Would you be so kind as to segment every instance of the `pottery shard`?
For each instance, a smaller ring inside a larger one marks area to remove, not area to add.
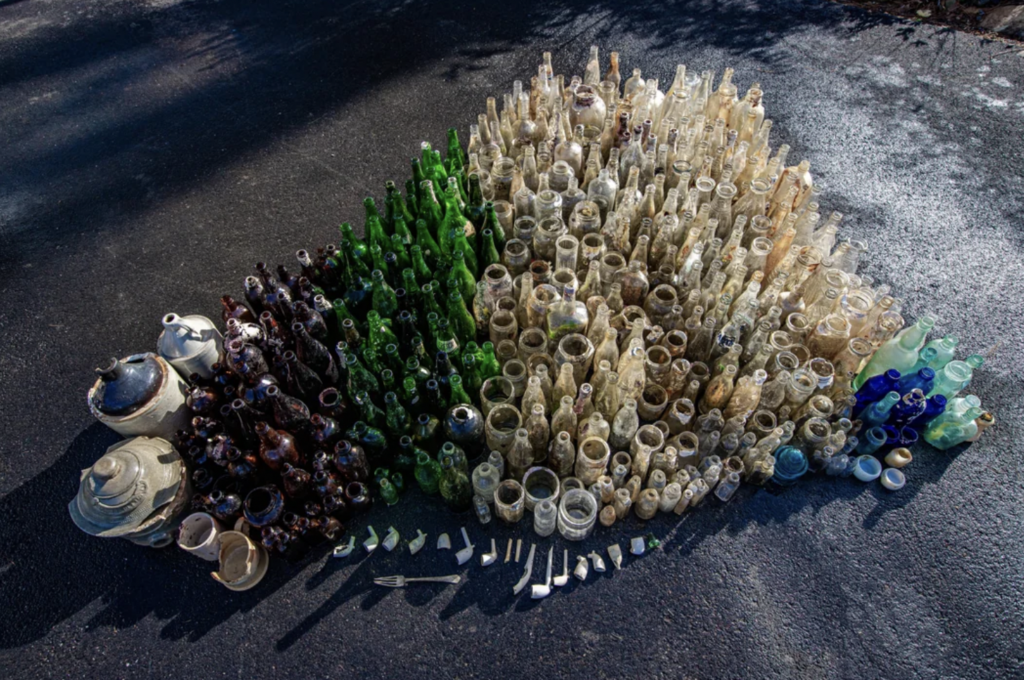
[[[1024,37],[1024,5],[1003,5],[987,11],[979,23],[983,28],[998,33],[1019,37]]]

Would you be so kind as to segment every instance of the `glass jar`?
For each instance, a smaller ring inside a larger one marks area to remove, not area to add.
[[[515,218],[514,225],[514,238],[523,241],[532,251],[533,245],[533,239],[536,232],[537,222],[532,216],[526,215]]]
[[[807,346],[813,356],[831,359],[846,347],[850,337],[850,323],[847,318],[840,314],[831,313],[824,317],[807,340]]]
[[[513,175],[515,168],[515,163],[513,159],[505,156],[496,161],[490,169],[491,179],[491,185],[494,198],[494,201],[510,201]]]
[[[512,312],[502,309],[494,312],[491,317],[489,323],[489,338],[494,345],[498,345],[501,341],[506,340],[515,341],[518,333],[518,324],[515,316]]]
[[[577,271],[577,265],[579,250],[579,242],[577,238],[571,235],[562,235],[556,242],[556,256],[554,262],[555,271],[566,269],[574,273]]]
[[[831,431],[831,427],[825,418],[809,418],[796,433],[791,444],[800,449],[806,453],[809,453],[827,444]]]
[[[541,537],[546,537],[551,535],[555,531],[557,524],[558,507],[553,499],[544,499],[538,503],[534,509],[534,530],[537,535]]]
[[[663,387],[666,387],[669,381],[669,377],[673,358],[669,351],[664,346],[658,345],[652,345],[646,349],[644,357],[644,365],[647,384],[654,383]]]
[[[657,384],[647,384],[641,393],[640,399],[637,403],[637,412],[642,420],[653,421],[659,420],[668,405],[668,393],[664,388]]]
[[[525,364],[518,359],[511,359],[504,364],[502,368],[503,377],[510,381],[513,386],[516,398],[521,398],[525,391],[527,382],[528,374]]]
[[[561,296],[555,287],[545,282],[533,288],[529,296],[526,311],[527,328],[544,328],[547,321],[548,312],[552,305],[560,301]]]
[[[579,445],[574,468],[575,476],[586,486],[593,484],[606,472],[611,452],[608,442],[598,437],[590,437],[583,440]]]
[[[595,525],[598,512],[598,502],[590,492],[582,489],[573,489],[564,494],[559,505],[557,524],[559,531],[563,538],[572,541],[580,541],[587,538]]]
[[[547,337],[543,330],[539,328],[526,328],[520,333],[517,352],[518,359],[523,362],[528,362],[533,355],[537,354],[546,353],[548,344]]]
[[[495,347],[495,357],[500,366],[503,366],[504,364],[518,356],[518,349],[515,342],[504,340]]]
[[[582,237],[577,236],[581,241],[581,251],[582,261],[578,264],[579,271],[589,271],[591,264],[597,263],[599,277],[601,269],[601,259],[607,250],[604,241],[604,237],[598,233],[586,233]],[[603,286],[602,289],[595,292],[595,294],[599,294],[603,293]]]
[[[502,263],[513,277],[517,277],[526,272],[531,261],[531,252],[528,244],[518,239],[508,239],[505,244],[502,255]]]
[[[555,355],[555,362],[560,371],[562,365],[567,364],[572,366],[574,379],[577,385],[583,383],[590,370],[595,350],[594,346],[586,336],[580,333],[571,333],[562,338],[559,342]]]
[[[560,217],[551,216],[539,219],[536,231],[534,235],[534,254],[536,258],[549,262],[554,262],[556,253],[556,241],[566,233],[566,228]]]
[[[514,287],[512,277],[510,273],[506,267],[500,264],[495,263],[488,266],[483,273],[483,279],[486,284],[486,298],[492,307],[496,305],[497,301],[503,298],[513,296]]]
[[[547,499],[556,502],[559,496],[560,486],[557,474],[549,468],[541,466],[537,466],[529,468],[523,477],[522,482],[526,497],[526,509],[532,512],[540,501]]]
[[[515,432],[523,426],[523,419],[521,413],[517,407],[511,404],[498,404],[490,410],[487,416],[484,429],[486,442],[489,450],[499,451],[503,456],[507,454],[515,438]]]
[[[786,394],[783,404],[793,410],[797,409],[800,406],[813,394],[817,387],[817,378],[811,371],[806,368],[799,368],[792,372],[791,379],[786,387]]]
[[[785,322],[785,330],[794,342],[802,342],[812,330],[809,318],[805,315],[798,312],[795,312],[788,315]]]
[[[832,386],[835,378],[835,370],[832,362],[824,358],[819,357],[813,359],[807,363],[806,368],[817,378],[817,385],[816,390],[819,392],[826,390]]]
[[[494,496],[495,513],[500,519],[509,524],[517,524],[522,518],[525,511],[525,492],[521,484],[514,480],[504,480],[498,486]]]

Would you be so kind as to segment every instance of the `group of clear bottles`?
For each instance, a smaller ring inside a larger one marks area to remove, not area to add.
[[[886,286],[856,272],[866,244],[837,238],[842,213],[825,213],[807,160],[788,165],[789,146],[772,147],[762,88],[755,82],[741,95],[728,68],[715,86],[712,72],[692,73],[680,64],[668,88],[636,69],[624,78],[615,52],[606,71],[594,46],[582,77],[556,74],[548,52],[528,84],[515,80],[511,93],[487,99],[486,110],[470,128],[467,169],[494,210],[505,238],[503,250],[484,272],[473,307],[478,329],[489,334],[512,395],[499,411],[526,432],[508,439],[506,475],[513,477],[530,465],[546,465],[599,496],[599,507],[614,507],[617,489],[629,489],[632,504],[651,486],[685,509],[730,480],[722,496],[730,499],[739,481],[762,484],[772,477],[778,447],[798,447],[813,469],[846,470],[858,447],[863,422],[854,419],[858,390],[867,379],[892,369],[914,375],[920,361],[933,355],[935,377],[929,392],[919,385],[906,391],[908,401],[876,407],[870,417],[901,425],[929,423],[924,438],[937,428],[969,438],[975,432],[962,421],[977,414],[967,406],[954,424],[929,396],[965,387],[964,362],[953,361],[949,338],[923,345],[934,320],[927,316],[905,329],[901,300]],[[585,443],[596,436],[605,446]]]

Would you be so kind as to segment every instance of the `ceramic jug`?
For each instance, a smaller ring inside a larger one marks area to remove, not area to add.
[[[160,437],[172,442],[177,431],[188,429],[191,416],[187,403],[188,385],[165,359],[150,353],[132,355],[123,359],[111,359],[109,364],[96,370],[99,378],[90,390],[87,399],[90,410],[96,418],[123,436]]]
[[[120,442],[111,447],[92,467],[82,471],[79,492],[69,504],[69,511],[75,524],[86,533],[102,537],[120,537],[144,546],[163,547],[172,542],[177,519],[192,496],[188,472],[181,458],[168,441],[157,438],[138,437]]]
[[[214,372],[212,366],[220,360],[223,337],[209,318],[199,315],[179,316],[171,312],[163,317],[162,322],[164,329],[158,338],[157,345],[159,355],[165,359],[185,378],[195,373],[205,378],[211,378]]]

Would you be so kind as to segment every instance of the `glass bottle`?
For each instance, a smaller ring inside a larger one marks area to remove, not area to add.
[[[518,428],[515,433],[514,439],[510,447],[506,458],[509,470],[509,474],[512,479],[521,479],[527,470],[533,465],[534,457],[534,452],[533,447],[530,441],[528,429],[523,428]]]
[[[542,405],[535,402],[531,407],[530,415],[527,419],[525,425],[533,451],[533,461],[540,464],[546,459],[549,439],[551,430]]]
[[[746,417],[753,413],[759,404],[764,384],[767,379],[767,372],[758,368],[753,375],[740,378],[723,412],[723,418],[729,419],[738,416]]]
[[[903,330],[895,337],[881,345],[855,380],[853,384],[854,389],[858,389],[870,378],[891,369],[904,373],[915,365],[920,349],[924,346],[927,334],[935,324],[934,318],[925,314],[912,326]]]
[[[546,313],[546,325],[549,338],[556,343],[567,335],[574,333],[585,333],[589,320],[589,313],[585,304],[575,299],[575,287],[571,284],[565,286],[561,301],[551,304]]]
[[[576,451],[568,431],[560,431],[555,436],[548,451],[547,464],[560,478],[571,476],[575,465]]]
[[[454,458],[446,456],[441,463],[442,473],[438,485],[439,490],[447,506],[455,512],[462,512],[468,510],[472,503],[473,489],[467,474],[457,467]]]
[[[698,405],[700,411],[703,415],[714,409],[724,409],[728,403],[734,389],[734,384],[737,372],[736,366],[728,364],[721,373],[710,381]]]
[[[623,401],[622,407],[615,413],[611,423],[609,442],[614,450],[623,450],[627,448],[635,436],[640,424],[639,416],[637,412],[637,403],[635,399],[628,398]]]
[[[563,396],[560,401],[560,405],[552,417],[551,422],[551,428],[552,434],[557,434],[563,431],[572,434],[576,434],[578,418],[574,408],[574,399],[569,396]]]

